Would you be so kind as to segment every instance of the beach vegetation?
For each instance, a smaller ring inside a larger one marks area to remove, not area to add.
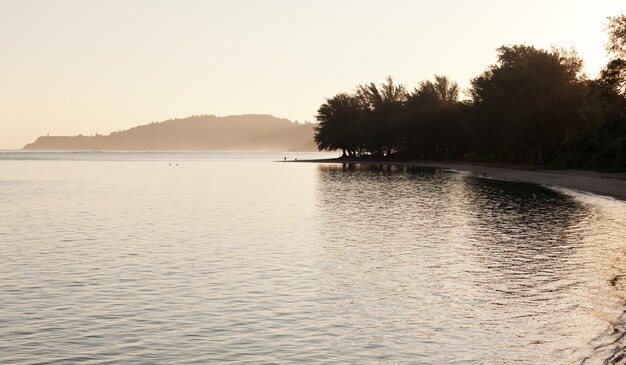
[[[596,79],[589,79],[583,71],[583,61],[574,50],[537,48],[531,45],[506,45],[497,49],[497,61],[470,81],[470,87],[463,92],[456,82],[443,75],[435,75],[432,80],[423,80],[411,91],[388,76],[380,86],[372,82],[356,86],[353,92],[345,92],[328,99],[318,108],[315,141],[321,150],[342,150],[345,158],[368,158],[420,160],[447,160],[526,164],[562,169],[569,168],[620,171],[626,171],[626,14],[609,18],[607,51],[609,61]]]

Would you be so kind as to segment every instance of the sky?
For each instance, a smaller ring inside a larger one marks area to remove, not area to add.
[[[42,135],[104,134],[155,121],[198,115],[270,114],[295,121],[315,121],[316,110],[326,98],[368,82],[382,83],[388,75],[412,90],[420,80],[432,78],[436,74],[447,75],[467,89],[471,80],[495,62],[497,47],[513,44],[526,44],[544,48],[555,46],[575,49],[584,60],[587,74],[594,78],[606,61],[604,48],[607,17],[626,12],[626,0],[527,0],[523,1],[449,0],[426,1],[312,0],[237,0],[221,1],[109,0],[105,1],[59,0],[52,1],[0,0],[0,149],[18,149]]]

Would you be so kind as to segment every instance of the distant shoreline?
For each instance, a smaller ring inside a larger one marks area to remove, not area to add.
[[[400,166],[428,167],[439,168],[470,172],[482,177],[511,181],[531,183],[552,187],[562,188],[599,195],[611,197],[626,202],[626,173],[603,173],[579,170],[552,170],[538,169],[527,166],[509,166],[505,167],[461,162],[410,161],[365,160],[345,158],[333,158],[329,159],[299,160],[291,162],[326,163],[335,164],[389,165]]]

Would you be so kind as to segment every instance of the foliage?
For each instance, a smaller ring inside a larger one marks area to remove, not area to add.
[[[596,80],[588,80],[582,71],[582,61],[575,52],[556,48],[545,50],[526,45],[503,46],[497,49],[497,62],[472,80],[468,92],[469,100],[459,101],[460,90],[457,84],[444,76],[436,75],[434,80],[424,80],[411,92],[388,77],[381,86],[371,83],[357,86],[355,92],[339,94],[327,100],[318,110],[315,140],[320,149],[342,149],[345,156],[355,157],[368,155],[383,158],[428,159],[455,159],[512,163],[529,163],[557,168],[599,169],[605,171],[626,171],[626,14],[609,18],[607,50],[611,59]]]
[[[545,155],[548,159],[557,152],[569,126],[575,122],[582,102],[583,86],[581,72],[582,62],[575,54],[555,49],[551,51],[537,49],[531,46],[518,45],[498,48],[498,62],[472,81],[470,92],[474,113],[474,127],[480,132],[481,150],[495,152],[503,161],[529,161],[543,164]]]
[[[342,149],[344,156],[348,154],[351,156],[356,156],[356,150],[359,145],[359,136],[354,132],[359,129],[358,125],[363,118],[365,113],[365,109],[361,102],[357,97],[345,93],[341,93],[327,100],[319,109],[316,117],[319,123],[315,130],[314,140],[317,144],[319,149],[326,150]]]

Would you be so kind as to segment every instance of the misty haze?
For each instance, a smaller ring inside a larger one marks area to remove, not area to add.
[[[144,125],[106,135],[78,136],[41,136],[35,142],[25,145],[24,150],[89,150],[93,151],[104,150],[131,151],[295,151],[311,151],[316,149],[313,139],[313,123],[299,124],[267,115],[248,115],[221,117],[207,115],[172,120]]]
[[[262,1],[166,0],[113,2],[4,0],[0,4],[0,258],[0,364],[467,364],[626,365],[626,2],[622,0],[506,2],[445,0],[433,1]]]

